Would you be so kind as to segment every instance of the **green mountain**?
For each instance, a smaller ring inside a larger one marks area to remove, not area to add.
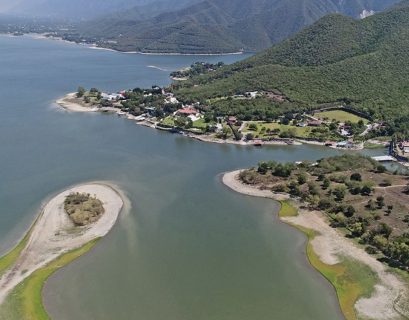
[[[185,5],[186,1],[180,1],[183,5],[182,9],[173,6],[166,12],[147,19],[142,18],[141,10],[129,10],[123,15],[108,16],[79,26],[76,35],[77,39],[87,39],[98,40],[101,45],[124,51],[203,53],[237,52],[241,50],[256,51],[267,48],[297,32],[306,26],[311,24],[326,14],[338,12],[357,18],[375,11],[382,11],[399,0],[249,0],[202,0],[194,2],[189,6]]]
[[[176,87],[179,97],[184,100],[210,102],[216,112],[220,114],[236,114],[243,119],[263,119],[272,118],[289,111],[309,110],[328,105],[348,105],[373,117],[387,121],[391,131],[406,131],[409,126],[409,1],[407,0],[387,12],[374,15],[362,20],[357,20],[337,14],[328,15],[291,38],[261,53],[241,62],[220,69],[213,73],[195,78]],[[278,102],[264,98],[245,100],[227,98],[237,94],[255,90],[273,92],[283,97],[285,102]]]

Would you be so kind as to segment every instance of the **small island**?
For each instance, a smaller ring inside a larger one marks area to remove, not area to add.
[[[113,186],[100,183],[91,183],[73,187],[57,195],[49,200],[23,240],[11,251],[0,259],[0,318],[11,319],[11,314],[16,319],[49,319],[42,303],[41,291],[44,283],[50,275],[62,267],[90,250],[98,240],[107,234],[114,225],[124,204],[123,195]]]
[[[385,167],[370,158],[359,155],[344,155],[319,160],[315,162],[279,163],[272,161],[261,162],[254,168],[226,173],[223,177],[223,182],[232,189],[243,194],[274,199],[282,203],[281,220],[298,228],[308,236],[310,242],[306,250],[311,264],[325,276],[334,286],[338,294],[342,311],[347,319],[402,319],[408,317],[409,287],[409,176],[388,172]]]

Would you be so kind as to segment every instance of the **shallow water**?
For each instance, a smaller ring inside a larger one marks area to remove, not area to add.
[[[139,126],[130,121],[115,116],[96,114],[75,114],[62,111],[53,104],[54,100],[80,85],[111,90],[168,83],[168,70],[175,70],[199,60],[232,62],[240,56],[209,57],[175,56],[148,56],[108,52],[50,40],[36,40],[25,37],[13,38],[2,36],[0,40],[0,94],[2,98],[0,109],[1,182],[0,187],[0,251],[5,252],[21,237],[38,212],[42,202],[51,195],[73,184],[97,180],[113,181],[121,187],[130,199],[131,207],[124,211],[112,232],[98,243],[94,250],[54,275],[46,285],[44,292],[46,306],[53,319],[141,319],[145,320],[256,319],[342,319],[333,289],[323,278],[308,265],[304,252],[305,236],[276,219],[277,204],[272,201],[242,196],[231,191],[221,184],[219,179],[222,172],[254,165],[261,159],[284,161],[312,160],[338,152],[315,146],[273,146],[260,149],[249,147],[209,144]],[[370,151],[377,155],[384,150]]]

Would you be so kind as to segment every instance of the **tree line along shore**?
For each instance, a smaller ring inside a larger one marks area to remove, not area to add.
[[[389,172],[381,165],[369,158],[358,155],[344,155],[323,159],[316,162],[289,163],[283,164],[272,161],[260,162],[256,167],[226,174],[223,178],[223,182],[235,191],[254,196],[259,196],[283,201],[282,219],[304,231],[310,240],[307,250],[310,262],[333,284],[337,292],[342,311],[347,319],[406,319],[409,315],[409,209],[408,205],[409,193],[409,176]]]
[[[406,143],[404,137],[390,136],[386,129],[386,124],[373,120],[370,115],[358,111],[348,105],[321,106],[316,109],[303,112],[284,112],[272,114],[268,117],[264,114],[260,114],[257,109],[253,110],[246,108],[247,113],[243,113],[215,108],[213,104],[222,101],[241,101],[248,104],[262,100],[270,103],[272,109],[276,103],[285,104],[287,98],[278,92],[268,91],[255,91],[238,93],[232,96],[206,100],[205,102],[195,101],[179,95],[178,83],[199,75],[211,73],[223,68],[223,64],[196,63],[189,67],[173,73],[170,75],[179,80],[167,87],[153,86],[149,89],[135,88],[112,93],[105,93],[96,88],[86,89],[82,87],[78,88],[77,92],[57,101],[62,106],[73,111],[90,111],[113,112],[142,124],[162,130],[170,131],[192,136],[201,140],[217,142],[247,144],[260,146],[264,144],[297,144],[304,143],[317,144],[339,149],[358,150],[365,148],[372,148],[387,147],[392,144],[391,154],[396,155],[393,151],[402,143]],[[404,152],[409,151],[402,149],[398,159],[403,162],[409,161]]]

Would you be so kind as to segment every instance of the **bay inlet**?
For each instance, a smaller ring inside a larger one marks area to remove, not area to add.
[[[169,72],[161,70],[176,70],[199,60],[233,62],[247,56],[161,56],[125,54],[88,48],[68,43],[24,37],[15,38],[0,36],[0,93],[3,98],[0,107],[1,182],[0,187],[0,253],[6,252],[23,236],[45,199],[68,186],[89,181],[112,181],[122,189],[130,200],[129,210],[123,215],[110,233],[90,252],[58,272],[48,280],[43,293],[45,305],[52,319],[138,319],[151,320],[232,319],[236,320],[293,319],[342,319],[334,290],[308,263],[305,253],[305,236],[280,222],[276,216],[278,205],[273,201],[242,196],[234,193],[221,184],[219,175],[223,172],[254,165],[261,159],[283,161],[313,160],[340,152],[315,146],[270,146],[261,149],[231,145],[206,144],[185,137],[138,126],[131,121],[108,115],[67,113],[52,102],[80,85],[110,91],[169,83]],[[382,154],[383,150],[374,150],[372,154]]]

